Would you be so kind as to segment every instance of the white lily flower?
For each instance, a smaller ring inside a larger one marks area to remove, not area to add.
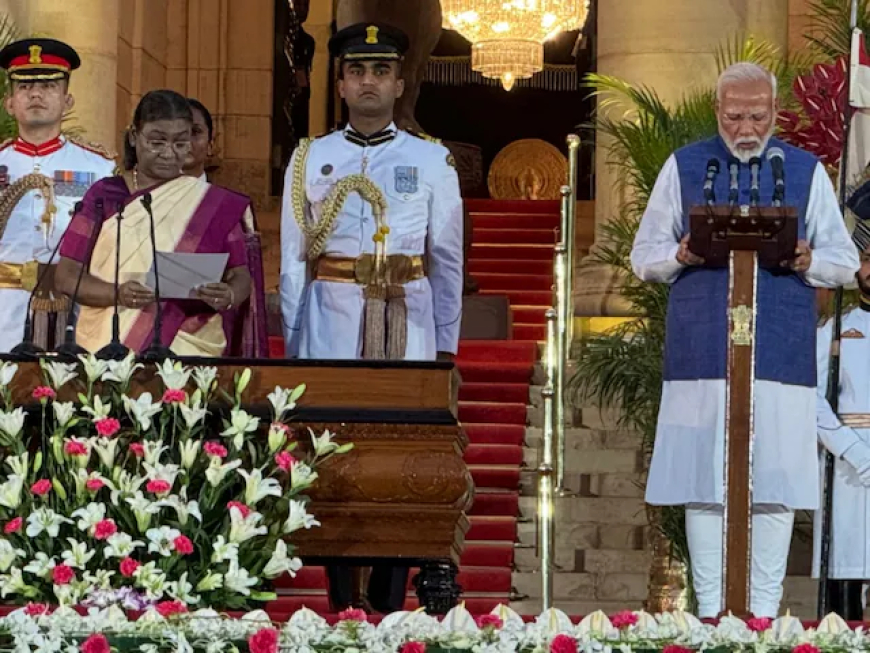
[[[78,528],[82,531],[92,531],[100,521],[104,520],[106,515],[106,507],[103,503],[91,502],[86,507],[78,509],[72,513],[71,517],[76,518],[80,518],[77,524]]]
[[[50,574],[56,565],[55,557],[50,557],[43,552],[37,552],[34,559],[23,568],[24,571],[44,579],[49,577]]]
[[[178,465],[174,464],[165,464],[144,462],[143,464],[148,480],[163,480],[169,483],[170,487],[174,485],[180,469]]]
[[[10,412],[0,412],[0,430],[13,439],[18,437],[23,429],[25,421],[25,413],[22,406]]]
[[[273,478],[263,478],[261,470],[255,469],[250,472],[240,469],[236,472],[246,480],[245,499],[245,503],[249,506],[254,506],[267,496],[282,497],[282,490],[278,481]]]
[[[12,472],[12,475],[17,476],[22,478],[26,478],[29,472],[29,453],[25,451],[25,452],[18,456],[11,456],[6,459],[6,463]]]
[[[289,534],[303,528],[308,530],[314,526],[319,526],[322,524],[310,514],[307,513],[306,504],[300,501],[290,499],[289,505],[289,515],[283,526],[283,533]]]
[[[202,520],[202,515],[197,501],[186,502],[177,495],[171,495],[153,504],[160,508],[167,507],[175,510],[178,518],[179,524],[184,527],[191,515],[197,519],[201,524]]]
[[[224,479],[229,472],[241,466],[242,461],[238,459],[225,464],[221,464],[221,459],[216,457],[212,457],[209,466],[206,470],[206,476],[207,480],[212,487],[217,487]]]
[[[229,590],[246,596],[250,596],[250,588],[256,586],[259,581],[257,577],[251,577],[246,569],[240,568],[237,561],[231,561],[229,565],[229,569],[224,577],[224,587]]]
[[[201,592],[212,591],[223,588],[223,577],[220,573],[209,572],[205,577],[200,580],[196,587],[196,590]]]
[[[195,463],[201,446],[201,441],[192,439],[179,443],[179,450],[181,463],[184,468],[189,470]]]
[[[133,373],[137,370],[145,367],[140,363],[135,363],[135,354],[131,351],[122,361],[108,361],[108,370],[102,375],[102,380],[119,383],[126,386],[131,380]]]
[[[219,563],[223,561],[227,561],[230,562],[238,559],[238,544],[226,541],[223,535],[219,535],[214,544],[211,559],[212,563]],[[203,588],[197,588],[201,590]]]
[[[86,355],[79,355],[78,359],[82,362],[85,373],[89,383],[93,383],[102,377],[104,373],[108,370],[108,362],[96,358],[95,354],[88,354]]]
[[[241,511],[236,508],[231,508],[230,511],[231,524],[229,537],[229,541],[233,543],[243,543],[259,535],[265,535],[269,532],[266,526],[257,526],[264,516],[260,513],[252,512],[246,517],[242,517]]]
[[[291,489],[296,490],[311,486],[318,477],[318,474],[311,469],[306,463],[299,461],[295,461],[291,466],[290,473]]]
[[[194,379],[197,387],[204,395],[208,395],[212,388],[212,386],[217,377],[217,367],[208,367],[203,366],[199,367],[196,367],[193,372]]]
[[[114,571],[104,569],[100,569],[93,573],[86,571],[83,576],[85,581],[99,591],[111,590],[111,580],[115,573]]]
[[[137,527],[141,532],[147,529],[151,519],[151,516],[158,513],[160,509],[155,503],[145,497],[141,491],[137,491],[135,495],[131,497],[127,497],[125,500],[132,508],[137,521]]]
[[[295,577],[297,571],[302,568],[302,561],[298,558],[291,558],[287,556],[287,548],[286,543],[282,540],[278,540],[276,547],[269,561],[263,571],[263,575],[267,578],[272,579],[287,573],[292,577]]]
[[[75,415],[75,404],[72,402],[53,402],[52,406],[54,414],[60,428],[65,428]]]
[[[4,483],[0,484],[0,505],[15,510],[20,506],[21,502],[23,486],[23,481],[21,477],[10,475]]]
[[[147,480],[145,477],[136,476],[124,470],[121,470],[115,474],[116,479],[115,484],[116,489],[111,492],[111,500],[113,504],[117,505],[119,499],[133,496]]]
[[[321,436],[317,436],[310,427],[309,430],[315,455],[319,457],[333,452],[339,448],[338,444],[332,441],[333,434],[329,430],[325,430]]]
[[[129,416],[137,422],[142,430],[146,430],[150,429],[153,416],[161,412],[163,407],[161,403],[153,403],[152,396],[149,392],[144,392],[135,400],[125,395],[122,399],[125,410]]]
[[[185,388],[189,380],[191,373],[189,369],[183,366],[181,362],[176,361],[174,362],[167,358],[158,369],[158,374],[162,379],[167,389],[176,390],[180,390]]]
[[[97,454],[102,465],[109,469],[113,468],[117,452],[118,444],[118,440],[113,438],[93,438],[90,442],[93,449]]]
[[[83,495],[87,490],[87,482],[93,480],[98,480],[102,482],[104,486],[113,491],[115,490],[114,484],[109,479],[95,471],[89,473],[86,469],[82,468],[76,470],[76,475],[74,479],[76,487],[76,494]]]
[[[32,588],[24,582],[21,568],[13,568],[8,575],[4,575],[0,576],[0,595],[4,598],[10,595],[21,594]],[[26,647],[30,650],[29,646]]]
[[[148,529],[146,536],[149,541],[148,548],[149,552],[157,553],[165,557],[170,556],[175,549],[174,540],[180,536],[182,532],[167,526],[160,526],[162,527]]]
[[[188,572],[184,572],[177,581],[169,583],[168,592],[169,596],[179,600],[188,605],[194,605],[200,601],[200,597],[192,594],[194,589],[192,584],[187,581]]]
[[[142,565],[135,570],[133,576],[140,584],[149,582],[155,574],[163,573],[156,569],[156,562],[151,561]]]
[[[87,564],[97,552],[94,550],[89,550],[86,542],[78,542],[72,538],[67,538],[67,542],[69,543],[71,548],[62,552],[61,556],[65,564],[73,568],[78,568],[84,570],[87,568]]]
[[[144,462],[153,465],[158,463],[161,456],[164,452],[169,450],[168,446],[163,445],[162,441],[153,441],[150,440],[142,442],[144,453]]]
[[[8,540],[0,539],[0,572],[5,572],[10,568],[17,558],[25,556],[25,552],[20,549],[16,549]]]
[[[288,437],[287,427],[283,423],[277,422],[273,422],[270,426],[268,433],[268,446],[270,454],[274,454],[285,447]]]
[[[150,574],[146,581],[140,580],[140,583],[146,591],[146,598],[153,600],[159,600],[165,594],[168,584],[168,580],[164,572],[158,570]]]
[[[287,413],[294,409],[296,405],[294,400],[291,400],[291,395],[294,391],[290,389],[286,389],[276,386],[274,391],[267,396],[268,399],[273,409],[275,421],[282,421],[285,417]]]
[[[208,411],[206,407],[202,406],[197,397],[197,400],[192,402],[190,406],[184,403],[180,404],[179,408],[188,430],[192,430],[196,425],[203,421],[206,416]]]
[[[235,408],[231,410],[230,422],[227,427],[221,434],[222,436],[233,437],[232,443],[236,449],[241,449],[246,434],[256,431],[259,426],[260,418],[252,416],[242,409]]]
[[[65,523],[72,525],[73,521],[61,515],[46,507],[40,507],[28,515],[26,519],[28,525],[26,529],[26,533],[28,537],[33,538],[45,532],[52,538],[56,538],[59,534],[60,526]]]
[[[100,396],[96,394],[93,399],[93,406],[83,406],[82,411],[92,416],[92,421],[96,422],[109,416],[111,412],[112,406],[111,402],[104,404]]]
[[[50,379],[50,384],[53,389],[58,390],[64,385],[77,377],[76,370],[77,365],[74,363],[68,364],[55,361],[47,361],[41,358],[40,363],[41,368],[47,373]]]
[[[0,387],[7,387],[11,382],[16,374],[18,369],[18,364],[5,361],[0,364]]]
[[[107,558],[115,557],[122,558],[128,557],[134,553],[135,549],[144,546],[144,542],[138,540],[134,540],[129,534],[119,532],[110,536],[106,541],[106,546],[104,549],[104,556]]]

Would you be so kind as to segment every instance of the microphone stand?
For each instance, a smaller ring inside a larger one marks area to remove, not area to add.
[[[149,217],[150,235],[153,259],[156,309],[152,345],[142,353],[143,360],[159,363],[168,358],[173,358],[173,354],[169,348],[163,345],[161,337],[162,327],[162,313],[158,261],[158,253],[156,247],[155,223],[152,208],[152,197],[150,193],[146,193],[141,199],[143,205]]]
[[[97,236],[105,219],[105,210],[103,198],[99,198],[95,201],[97,220],[92,226],[86,258],[80,268],[67,317],[64,341],[57,349],[57,353],[60,359],[73,362],[81,355],[86,355],[90,352],[75,342],[75,332],[77,324],[76,303],[85,270],[90,265]],[[82,207],[78,207],[79,212]]]
[[[112,322],[112,341],[97,352],[96,357],[102,360],[111,360],[120,361],[125,359],[130,354],[130,349],[121,343],[120,338],[119,309],[119,285],[121,233],[124,205],[120,204],[116,218],[117,227],[116,236],[116,250],[114,284],[114,293],[113,306],[114,310]]]

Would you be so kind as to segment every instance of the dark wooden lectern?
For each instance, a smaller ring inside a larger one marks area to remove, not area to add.
[[[794,258],[797,241],[797,214],[795,208],[701,206],[691,208],[689,250],[705,259],[704,267],[729,267],[729,282],[726,402],[724,486],[725,508],[723,529],[724,611],[743,617],[749,613],[751,555],[752,451],[754,437],[753,416],[756,302],[755,290],[758,267],[780,269]]]

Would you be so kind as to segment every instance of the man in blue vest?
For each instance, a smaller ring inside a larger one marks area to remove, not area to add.
[[[750,610],[758,618],[778,615],[795,510],[819,508],[816,425],[815,288],[849,284],[860,264],[843,220],[831,182],[824,168],[813,155],[773,138],[776,113],[776,78],[761,66],[743,62],[728,67],[718,79],[716,105],[719,136],[678,149],[663,166],[642,219],[631,256],[633,270],[641,280],[671,284],[666,327],[662,394],[655,444],[646,491],[646,502],[656,505],[685,505],[687,536],[700,617],[716,617],[722,610],[722,580],[723,472],[726,401],[726,352],[729,270],[701,268],[702,260],[688,249],[688,214],[691,207],[704,204],[703,188],[708,160],[716,157],[723,165],[734,156],[739,165],[739,205],[750,204],[750,160],[759,156],[763,162],[770,147],[779,147],[785,155],[785,204],[799,210],[799,242],[791,265],[775,274],[764,269],[758,271],[754,404],[752,547]],[[771,204],[775,182],[769,165],[762,165],[759,187],[762,206]],[[729,174],[718,174],[713,186],[717,197],[728,197]]]

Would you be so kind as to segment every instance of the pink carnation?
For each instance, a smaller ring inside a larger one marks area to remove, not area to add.
[[[630,611],[623,611],[616,614],[610,619],[613,626],[619,629],[623,629],[636,624],[638,620],[637,615]]]
[[[337,618],[341,621],[345,621],[368,622],[368,615],[364,610],[351,608],[340,612]]]
[[[295,461],[295,458],[288,452],[284,451],[277,454],[276,453],[275,460],[278,467],[285,471],[289,471],[292,465]]]
[[[227,449],[219,443],[214,441],[209,441],[204,444],[203,449],[206,454],[210,456],[217,457],[223,459],[228,455]]]
[[[162,615],[165,619],[175,615],[188,612],[186,604],[179,600],[174,600],[172,601],[165,601],[157,603],[155,607],[158,613]]]
[[[111,653],[111,648],[107,639],[103,634],[94,634],[82,643],[80,648],[82,653]]]
[[[120,423],[118,419],[106,417],[95,421],[94,423],[98,434],[102,437],[111,437],[118,433],[120,429]]]
[[[128,557],[123,559],[120,563],[119,568],[121,574],[125,577],[132,577],[137,569],[140,567],[140,563],[134,559]]]
[[[426,653],[426,645],[424,642],[412,641],[404,644],[400,649],[399,653]]]
[[[694,653],[693,650],[688,648],[677,645],[672,644],[667,646],[663,649],[662,653]]]
[[[475,620],[476,624],[480,628],[492,627],[498,629],[502,628],[504,622],[497,615],[490,614],[479,615]]]
[[[804,643],[797,646],[792,649],[792,653],[820,653],[820,649],[808,643]]]
[[[34,617],[43,615],[48,613],[50,608],[48,604],[42,603],[29,603],[25,608],[25,613],[30,616]]]
[[[191,555],[194,551],[194,547],[192,542],[188,537],[181,535],[174,539],[173,543],[176,551],[181,555]]]
[[[251,513],[251,509],[246,505],[242,503],[233,501],[227,503],[227,509],[237,508],[240,512],[243,518],[247,518]]]
[[[32,493],[39,496],[43,496],[47,494],[52,488],[52,482],[46,479],[41,479],[32,485],[31,488]]]
[[[101,479],[97,478],[93,478],[86,481],[86,488],[92,492],[96,492],[103,488],[105,484]]]
[[[104,519],[97,523],[95,527],[94,537],[98,540],[106,540],[117,532],[117,527],[113,519]]]
[[[187,396],[185,391],[180,389],[167,389],[164,393],[162,399],[162,403],[173,404],[182,403],[186,400]]]
[[[572,637],[564,634],[560,634],[553,638],[549,646],[550,653],[577,653],[578,649],[576,640]]]
[[[131,442],[129,445],[129,449],[135,456],[139,458],[144,457],[145,453],[144,445],[140,443],[136,442]]]
[[[250,653],[278,653],[279,634],[277,630],[273,628],[264,628],[249,637],[248,642]]]
[[[278,430],[282,431],[289,436],[292,436],[292,431],[289,426],[283,423],[279,422],[272,422],[270,426],[270,430]]]
[[[56,398],[56,392],[51,388],[47,386],[39,386],[32,391],[32,396],[35,400],[54,399]]]
[[[73,569],[66,565],[63,564],[55,566],[52,570],[52,579],[55,585],[68,585],[75,577],[75,573]]]
[[[87,456],[89,452],[86,444],[77,440],[68,440],[64,446],[64,453],[70,456]]]
[[[153,479],[148,482],[146,486],[147,491],[156,494],[163,494],[168,493],[171,489],[170,483],[164,480],[160,479]]]
[[[16,517],[10,521],[5,524],[4,529],[4,534],[10,534],[15,533],[21,530],[23,523],[23,519],[20,517]]]
[[[755,632],[762,632],[767,630],[771,628],[772,622],[771,618],[751,618],[747,620],[746,624],[749,630]]]

